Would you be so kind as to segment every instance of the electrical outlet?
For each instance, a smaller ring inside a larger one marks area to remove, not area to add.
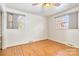
[[[72,47],[74,46],[71,44],[67,44]]]
[[[28,44],[31,44],[32,42],[33,41],[28,41]]]

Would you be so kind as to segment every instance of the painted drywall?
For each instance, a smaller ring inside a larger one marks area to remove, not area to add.
[[[0,13],[0,48],[1,50],[1,46],[2,42],[1,44],[2,41],[1,37],[2,33],[2,22],[1,15],[1,11]]]
[[[67,30],[58,30],[58,29],[56,29],[56,21],[55,18],[52,16],[49,18],[49,22],[48,22],[49,23],[49,37],[52,40],[59,42],[69,45],[69,44],[72,44],[74,47],[78,47],[79,48],[79,29],[67,29]],[[78,14],[78,18],[79,18],[79,14]],[[66,11],[65,11],[66,12]],[[68,11],[67,12],[68,12]],[[60,13],[61,14],[61,13]],[[79,20],[79,19],[78,20]]]
[[[6,34],[4,36],[4,41],[5,39],[4,43],[4,47],[3,48],[9,47],[21,44],[25,44],[26,43],[40,40],[45,39],[47,39],[47,34],[46,30],[47,32],[46,25],[47,21],[46,21],[45,17],[40,16],[38,15],[32,14],[21,12],[21,11],[8,8],[4,8],[7,10],[5,11],[16,13],[20,13],[25,15],[26,16],[25,19],[25,25],[23,26],[25,26],[23,30],[17,29],[7,29],[7,26],[8,25],[2,25],[5,26],[3,33],[5,32]],[[6,17],[7,16],[6,12],[3,13],[6,13],[2,16]],[[6,19],[4,19],[5,21],[2,21],[5,23],[6,22],[6,24],[8,23],[7,22],[6,20],[8,20]]]
[[[66,30],[60,30],[56,29],[56,23],[54,22],[56,22],[54,18],[52,16],[49,20],[49,38],[52,39],[60,41],[64,41],[65,42],[67,38],[66,35],[67,37],[66,32],[67,34]],[[64,39],[63,40],[63,38],[64,38]]]
[[[57,30],[55,26],[56,22],[55,24],[55,20],[54,17],[51,16],[49,19],[47,16],[47,18],[33,14],[31,14],[19,11],[19,10],[10,9],[10,8],[3,7],[3,13],[4,11],[3,15],[3,19],[2,21],[3,23],[2,24],[3,28],[2,26],[3,32],[2,36],[3,35],[4,36],[3,39],[3,48],[4,48],[17,45],[27,43],[32,41],[36,41],[44,39],[48,39],[46,38],[53,40],[64,43],[68,44],[72,44],[78,47],[79,47],[78,45],[79,45],[78,41],[79,37],[78,38],[79,32],[78,34],[79,30],[75,29],[77,30],[73,29],[67,30]],[[24,30],[12,29],[7,29],[7,25],[5,24],[7,24],[7,20],[6,15],[7,17],[6,11],[16,13],[25,14],[26,15],[25,24],[26,22],[25,27],[25,29]],[[77,12],[79,8],[76,8],[73,10],[69,12],[74,12],[74,10],[77,10]],[[59,14],[62,15],[64,13],[68,13],[69,11],[65,12]]]

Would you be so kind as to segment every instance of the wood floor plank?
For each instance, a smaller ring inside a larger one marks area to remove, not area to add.
[[[0,56],[62,56],[60,55],[65,56],[79,56],[79,49],[77,48],[73,48],[63,44],[50,40],[41,40],[41,41],[30,43],[32,44],[25,44],[12,47],[2,50],[0,50]]]

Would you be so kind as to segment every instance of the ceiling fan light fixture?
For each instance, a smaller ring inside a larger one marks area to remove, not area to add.
[[[39,3],[41,4],[37,3],[33,3],[35,4],[31,4],[35,6],[36,5],[41,5],[43,9],[44,8],[53,8],[58,7],[62,4],[58,3]]]
[[[53,3],[44,3],[42,6],[42,7],[47,8],[55,7]]]

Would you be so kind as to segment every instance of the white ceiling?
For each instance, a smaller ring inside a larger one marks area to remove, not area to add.
[[[45,16],[53,15],[60,12],[70,9],[74,7],[78,7],[79,5],[79,3],[62,3],[59,7],[47,9],[42,8],[41,5],[39,5],[33,6],[32,3],[6,3],[6,6],[10,8],[12,8],[26,12],[33,13]]]

